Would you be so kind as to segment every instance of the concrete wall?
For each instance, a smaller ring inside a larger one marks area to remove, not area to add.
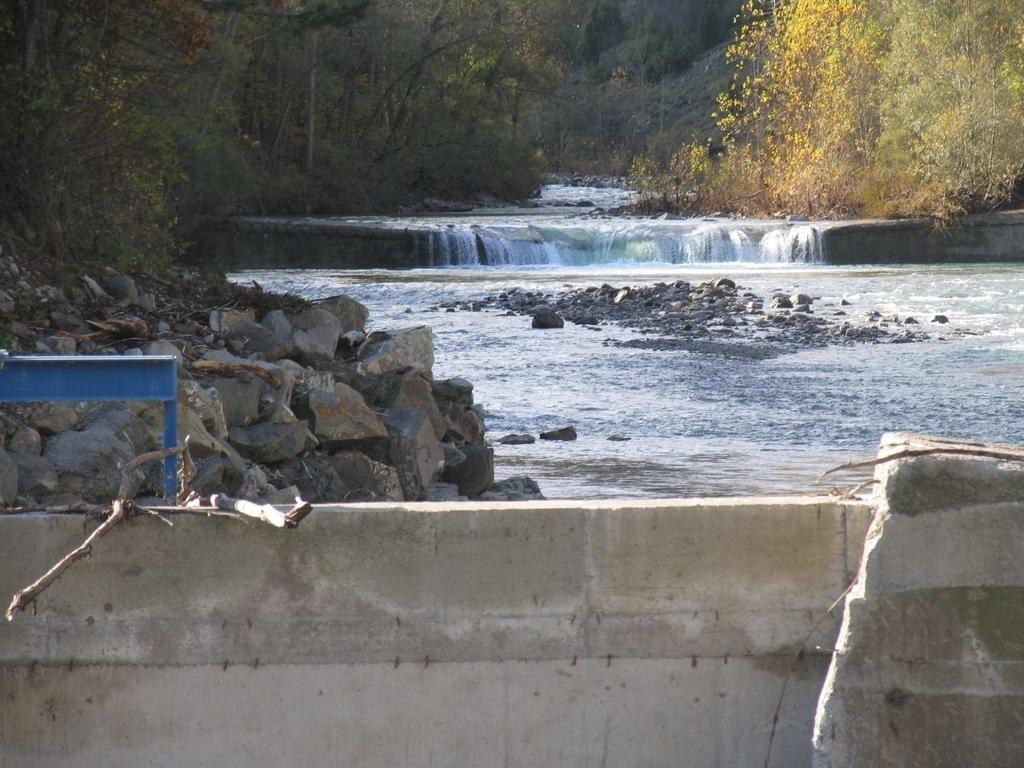
[[[890,221],[855,221],[824,230],[821,235],[824,255],[827,263],[839,265],[896,264],[912,263],[921,264],[1015,262],[1024,261],[1024,212],[1014,211],[966,216],[939,228],[933,221],[925,219]]]
[[[821,701],[815,729],[815,767],[824,768],[896,767],[901,768],[1005,768],[1024,765],[1024,448],[1009,449],[1018,460],[1010,462],[951,455],[931,455],[884,465],[878,469],[880,495],[857,584],[848,597],[842,631]],[[965,448],[953,442],[892,434],[883,440],[883,452],[889,454],[906,449]]]
[[[845,588],[858,564],[869,509],[828,499],[802,499],[382,506],[319,509],[294,532],[220,519],[176,518],[174,528],[140,517],[98,544],[95,553],[42,596],[37,615],[26,613],[0,628],[0,768],[71,765],[83,768],[155,766],[472,766],[574,767],[592,766],[763,766],[776,705],[786,684],[771,766],[798,768],[811,764],[811,721],[829,657],[813,651],[794,664],[794,652],[818,626],[809,646],[830,649],[839,626],[824,611]],[[0,595],[10,595],[84,538],[79,516],[0,515]]]

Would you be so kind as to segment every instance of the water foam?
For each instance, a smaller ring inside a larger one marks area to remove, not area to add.
[[[823,264],[821,229],[813,225],[792,225],[785,223],[738,224],[733,222],[665,222],[659,221],[577,222],[517,225],[448,225],[422,232],[421,259],[424,266],[441,267],[502,266],[555,266],[572,267],[618,264],[690,264],[735,262],[777,264]]]

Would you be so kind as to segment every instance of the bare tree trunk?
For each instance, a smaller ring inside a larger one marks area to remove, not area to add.
[[[314,167],[316,112],[316,83],[318,52],[318,43],[319,33],[313,30],[310,34],[310,63],[308,89],[307,145],[306,168],[308,172],[312,172]]]
[[[39,44],[39,36],[45,10],[45,0],[24,0],[21,9],[23,36],[22,63],[24,76],[29,76],[35,68]]]
[[[229,64],[225,62],[220,69],[205,110],[200,133],[205,137],[208,132],[212,113],[216,106],[223,83],[226,77]],[[232,11],[226,23],[226,44],[230,47],[234,42],[241,15],[236,11]]]

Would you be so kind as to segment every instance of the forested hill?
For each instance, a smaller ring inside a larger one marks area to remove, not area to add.
[[[701,69],[690,64],[729,36],[735,6],[710,0],[107,0],[0,0],[0,238],[23,249],[55,254],[88,252],[123,261],[163,258],[174,251],[198,217],[223,214],[387,211],[428,196],[456,197],[484,190],[508,198],[528,195],[543,170],[580,169],[623,171],[638,152],[668,157],[677,145],[714,129],[706,118],[712,94],[726,78],[713,55]]]

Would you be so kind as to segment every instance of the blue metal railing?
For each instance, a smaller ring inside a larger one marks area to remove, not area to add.
[[[162,401],[164,405],[164,448],[177,447],[177,359],[172,356],[13,356],[0,351],[0,403],[115,401]],[[168,456],[164,464],[164,491],[172,499],[177,493],[177,456]]]

